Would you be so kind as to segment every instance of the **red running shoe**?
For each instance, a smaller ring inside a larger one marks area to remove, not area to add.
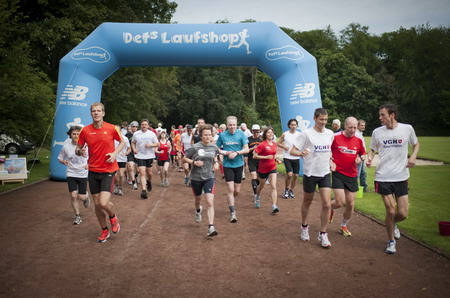
[[[118,221],[116,214],[114,217],[110,219],[111,227],[112,232],[115,234],[117,234],[120,230],[120,223],[119,225]]]
[[[108,229],[104,230],[102,228],[102,233],[100,237],[99,237],[97,241],[101,243],[103,243],[107,241],[107,240],[110,236],[109,230]]]

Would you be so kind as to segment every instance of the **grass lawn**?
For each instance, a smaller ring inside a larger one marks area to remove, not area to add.
[[[49,157],[51,152],[47,149],[42,148],[38,156],[41,163],[35,163],[31,169],[32,164],[27,162],[27,170],[31,171],[28,175],[28,179],[25,180],[25,184],[31,183],[45,179],[49,177],[49,165],[50,161]],[[16,188],[23,185],[22,183],[5,183],[5,185],[0,185],[0,192],[2,192]],[[25,155],[19,155],[19,157],[26,157],[28,161],[34,158],[34,151],[30,151]]]
[[[444,237],[439,235],[438,221],[450,221],[450,189],[444,186],[450,179],[450,165],[443,166],[418,166],[410,169],[411,177],[409,181],[410,192],[409,193],[410,202],[409,217],[398,225],[400,229],[409,235],[418,240],[443,250],[450,255],[450,237]],[[373,192],[374,168],[366,169],[370,193],[364,193],[363,198],[356,201],[356,209],[364,213],[369,214],[384,222],[385,214],[385,210],[384,205],[379,194]]]

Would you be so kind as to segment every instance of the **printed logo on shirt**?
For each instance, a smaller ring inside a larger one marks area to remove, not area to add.
[[[317,153],[327,153],[331,151],[331,145],[314,145],[314,152]]]
[[[383,140],[383,148],[396,147],[402,147],[402,144],[403,140],[401,139],[386,139],[388,140]]]
[[[354,155],[357,154],[356,148],[355,146],[354,150],[348,148],[344,146],[338,146],[339,151],[342,153],[350,154]]]
[[[226,145],[239,145],[239,142],[233,141],[228,141],[223,143]]]

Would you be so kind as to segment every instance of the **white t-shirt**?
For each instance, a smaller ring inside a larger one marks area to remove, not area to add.
[[[355,136],[361,139],[364,147],[365,150],[366,148],[366,146],[364,137],[362,132],[358,130],[356,130]]]
[[[119,162],[127,162],[127,158],[126,153],[129,147],[130,147],[130,143],[128,138],[124,136],[123,137],[124,142],[125,140],[125,145],[121,152],[118,153],[116,157],[116,161]],[[121,143],[115,140],[114,140],[115,144],[115,148],[117,148],[119,145]]]
[[[181,134],[181,140],[184,150],[185,151],[190,148],[192,147],[191,142],[193,135],[194,134],[189,135],[187,134],[189,133],[185,132]]]
[[[158,143],[158,140],[156,134],[150,130],[148,130],[145,132],[141,131],[143,130],[139,130],[134,133],[132,138],[132,142],[135,143],[137,154],[135,154],[135,158],[140,159],[154,159],[155,157],[154,147],[150,147],[148,148],[144,146],[147,144],[153,144]]]
[[[309,153],[307,156],[303,157],[304,161],[304,175],[309,176],[323,177],[330,173],[331,144],[332,144],[334,137],[334,133],[330,130],[325,128],[322,133],[318,132],[312,127],[301,132],[298,137],[294,142],[293,145],[301,151],[308,149]]]
[[[58,160],[66,160],[70,162],[67,166],[66,175],[67,177],[84,178],[88,178],[88,171],[86,167],[88,159],[88,154],[86,154],[86,157],[76,155],[75,152],[76,147],[69,138],[70,142],[65,142],[58,156]],[[88,152],[88,150],[85,151]]]
[[[295,131],[294,133],[291,133],[289,130],[284,133],[284,140],[283,144],[289,148],[288,150],[284,150],[283,154],[283,158],[289,159],[292,160],[297,160],[301,157],[297,156],[294,156],[289,153],[296,139],[299,137],[300,133],[299,131]]]
[[[380,161],[375,173],[375,181],[384,182],[398,182],[407,180],[409,177],[409,169],[406,167],[408,162],[408,144],[415,145],[418,141],[414,130],[412,126],[408,124],[398,123],[397,127],[393,129],[388,129],[384,126],[377,128],[373,131],[370,148],[379,153]]]

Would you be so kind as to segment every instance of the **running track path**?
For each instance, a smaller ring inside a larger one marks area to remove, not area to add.
[[[170,171],[171,186],[167,188],[155,187],[148,200],[140,200],[138,192],[127,188],[125,197],[113,196],[122,229],[118,235],[112,235],[108,243],[100,244],[95,241],[100,232],[92,204],[88,210],[82,210],[83,224],[73,227],[66,183],[45,181],[0,196],[0,297],[263,297],[382,297],[443,297],[450,288],[450,261],[403,237],[398,243],[396,255],[385,255],[385,232],[383,227],[356,213],[349,225],[354,236],[346,238],[337,233],[342,211],[338,211],[335,222],[329,227],[329,236],[333,246],[329,249],[322,249],[316,239],[318,233],[320,202],[316,197],[312,205],[310,220],[311,242],[304,242],[299,239],[300,212],[299,187],[296,200],[279,200],[280,213],[271,216],[267,189],[263,190],[262,208],[258,210],[253,207],[249,180],[244,181],[242,193],[237,202],[238,224],[229,224],[224,181],[219,181],[216,194],[216,226],[220,234],[211,240],[206,237],[207,226],[206,211],[200,224],[194,222],[192,192],[182,182],[182,174]],[[278,192],[281,193],[283,176],[279,175]],[[155,186],[159,177],[153,176]]]

